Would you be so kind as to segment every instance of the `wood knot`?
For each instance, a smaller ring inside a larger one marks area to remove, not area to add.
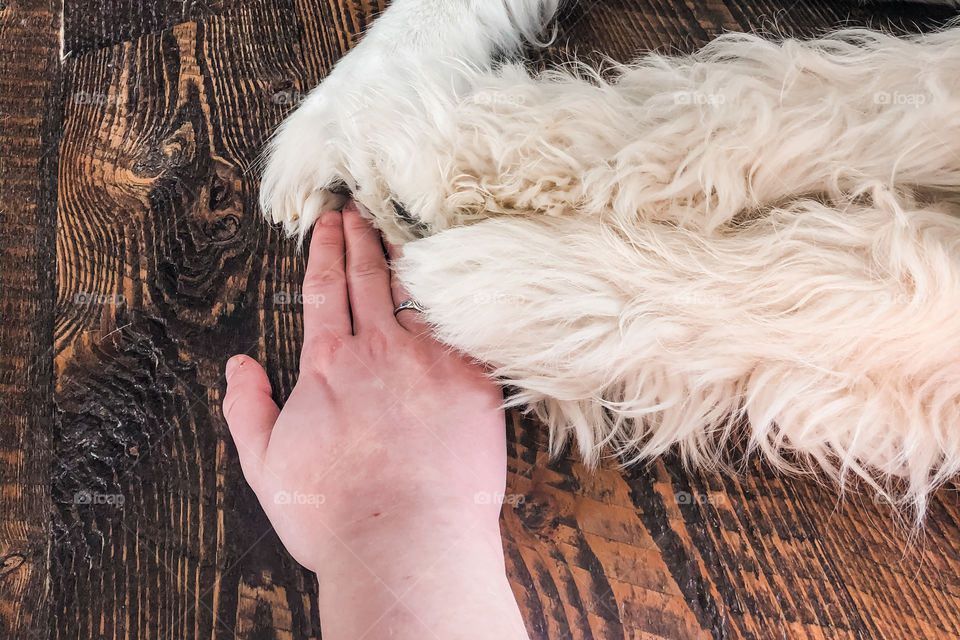
[[[0,578],[4,577],[18,570],[26,561],[26,556],[19,553],[12,553],[0,557]]]
[[[556,501],[544,491],[536,490],[522,496],[523,500],[517,500],[513,507],[516,514],[524,528],[538,536],[549,537],[553,535],[561,521],[561,516],[559,506]],[[504,509],[508,506],[505,499]]]
[[[176,168],[188,165],[193,161],[196,151],[196,135],[192,122],[186,122],[170,137],[162,141],[160,145],[160,151],[168,167]]]
[[[205,191],[205,202],[195,202],[194,214],[200,218],[204,233],[208,238],[218,243],[227,242],[239,234],[241,226],[240,213],[242,206],[239,195],[243,188],[234,168],[217,163]]]
[[[207,235],[213,240],[217,242],[224,242],[229,240],[236,236],[240,228],[240,221],[238,215],[230,214],[215,221],[207,226]]]

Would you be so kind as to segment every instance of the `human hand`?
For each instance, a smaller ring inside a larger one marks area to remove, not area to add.
[[[407,309],[394,318],[394,306],[407,298],[399,284],[391,279],[378,234],[351,204],[342,213],[326,213],[314,230],[304,285],[304,340],[298,382],[281,412],[273,401],[266,373],[252,358],[237,355],[228,362],[224,412],[238,450],[243,471],[285,546],[300,563],[320,574],[321,616],[327,610],[334,619],[323,619],[327,637],[356,637],[357,625],[398,624],[438,632],[430,621],[445,608],[464,607],[461,601],[438,606],[437,597],[473,596],[473,608],[485,601],[511,610],[494,637],[517,637],[519,617],[504,577],[498,517],[505,480],[505,429],[500,390],[479,365],[431,339],[418,313]],[[468,619],[476,612],[478,624],[491,624],[488,611],[468,609],[457,623],[461,633],[477,631]],[[351,593],[367,610],[352,621],[341,603]]]

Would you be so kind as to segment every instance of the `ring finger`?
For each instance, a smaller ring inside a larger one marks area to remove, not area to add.
[[[395,308],[405,302],[412,300],[411,296],[405,289],[393,268],[393,263],[402,256],[401,248],[385,242],[391,263],[390,276],[390,285]],[[422,313],[414,308],[409,308],[399,311],[396,315],[398,323],[410,332],[418,334],[429,331],[429,327]]]

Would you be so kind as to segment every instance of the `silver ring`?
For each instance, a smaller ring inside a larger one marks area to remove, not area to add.
[[[425,310],[419,303],[411,299],[409,299],[402,302],[395,308],[394,313],[395,317],[402,311],[410,309],[421,313],[425,311]]]

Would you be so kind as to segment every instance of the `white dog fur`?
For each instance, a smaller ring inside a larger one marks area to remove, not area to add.
[[[442,340],[486,362],[518,392],[509,402],[526,405],[550,427],[554,452],[575,438],[584,459],[593,463],[608,445],[626,461],[646,459],[677,447],[688,461],[717,467],[725,444],[743,439],[781,469],[815,464],[842,479],[854,472],[883,493],[923,510],[928,494],[960,470],[960,28],[903,39],[855,28],[806,42],[729,33],[689,57],[646,56],[628,66],[613,66],[602,76],[581,66],[533,75],[517,64],[493,65],[494,56],[534,39],[557,9],[557,0],[396,0],[358,45],[280,128],[270,147],[262,188],[263,210],[301,239],[318,215],[343,200],[326,189],[343,180],[392,242],[408,241],[398,272]]]

